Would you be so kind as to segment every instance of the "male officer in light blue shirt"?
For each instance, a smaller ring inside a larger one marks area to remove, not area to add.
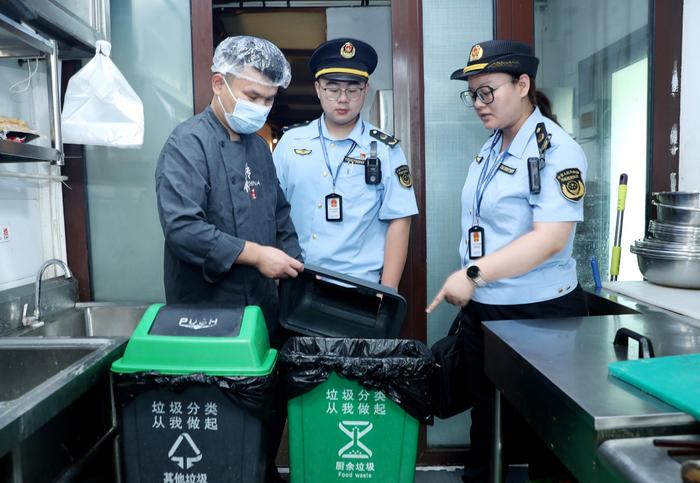
[[[281,187],[291,205],[291,216],[298,235],[305,262],[395,288],[399,285],[405,263],[410,229],[410,217],[418,212],[408,163],[396,139],[363,120],[360,115],[368,90],[368,80],[377,63],[377,54],[371,46],[359,40],[344,38],[327,41],[317,48],[308,63],[315,78],[315,88],[324,112],[320,118],[287,131],[277,145],[273,157]]]

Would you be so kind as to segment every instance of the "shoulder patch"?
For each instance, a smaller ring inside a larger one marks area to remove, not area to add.
[[[302,156],[311,154],[312,152],[312,150],[308,149],[294,149],[294,153],[298,155],[302,155]]]
[[[576,202],[580,200],[584,197],[586,189],[585,190],[585,185],[581,177],[581,171],[577,168],[568,168],[557,173],[556,178],[560,185],[560,189],[562,196],[569,201]]]
[[[284,133],[292,129],[305,126],[312,122],[311,120],[310,120],[302,122],[293,124],[282,128],[282,132]]]
[[[399,140],[383,132],[376,129],[371,129],[369,133],[372,137],[389,146],[393,148],[393,147],[399,143]]]
[[[517,168],[514,168],[507,165],[503,163],[501,163],[498,169],[501,171],[510,175],[513,175],[517,170]]]
[[[395,174],[397,175],[399,182],[403,187],[408,188],[412,187],[412,179],[408,165],[402,165],[395,169]]]

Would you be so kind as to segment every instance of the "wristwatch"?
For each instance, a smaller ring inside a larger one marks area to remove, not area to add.
[[[467,268],[466,273],[467,278],[472,281],[477,288],[486,287],[487,283],[482,277],[479,267],[476,265],[472,265]]]

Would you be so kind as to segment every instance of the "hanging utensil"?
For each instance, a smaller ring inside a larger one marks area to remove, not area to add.
[[[610,281],[617,281],[619,273],[621,250],[621,239],[624,213],[627,191],[627,187],[628,177],[624,172],[620,177],[618,190],[617,211],[615,234],[610,265]]]

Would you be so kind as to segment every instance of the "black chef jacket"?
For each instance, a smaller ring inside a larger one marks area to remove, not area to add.
[[[301,259],[301,249],[289,214],[290,208],[279,186],[270,151],[266,143],[257,134],[241,135],[240,141],[231,141],[226,130],[210,107],[176,127],[166,142],[159,157],[156,170],[156,187],[159,215],[165,238],[164,257],[164,281],[167,304],[220,304],[234,306],[260,305],[271,333],[276,326],[278,298],[276,282],[263,276],[255,267],[234,264],[247,241],[279,248],[294,258]]]

